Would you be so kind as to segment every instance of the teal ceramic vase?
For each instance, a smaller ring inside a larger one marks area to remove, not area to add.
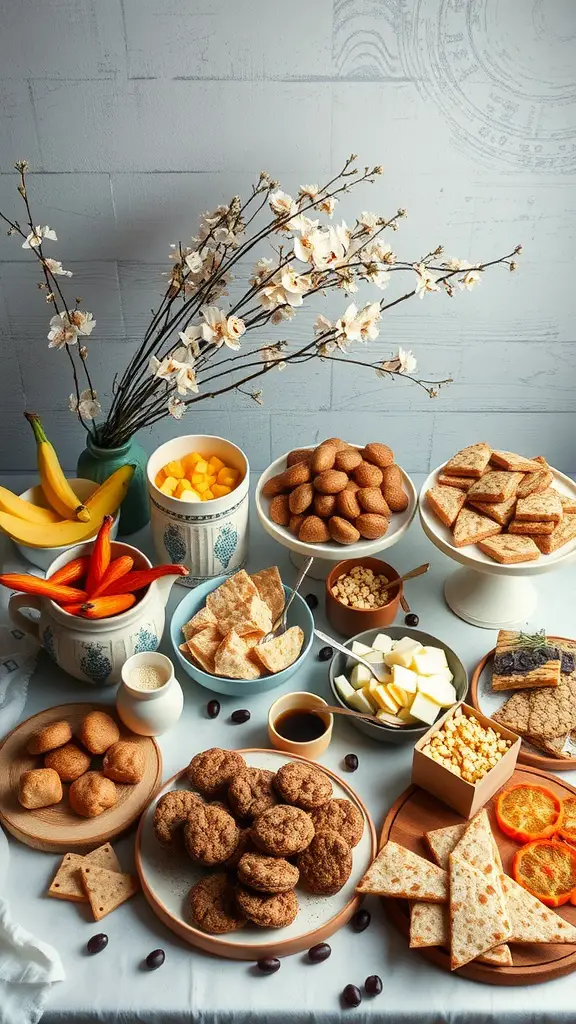
[[[126,496],[122,502],[119,529],[119,533],[124,536],[134,533],[149,523],[150,513],[146,477],[147,453],[133,438],[125,444],[116,448],[103,448],[96,445],[89,434],[87,436],[87,443],[78,460],[77,469],[78,477],[101,483],[120,467],[127,464],[135,465],[135,471]]]

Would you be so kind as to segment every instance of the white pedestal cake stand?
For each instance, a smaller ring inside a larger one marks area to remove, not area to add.
[[[506,565],[495,562],[474,545],[458,548],[453,545],[451,531],[440,522],[428,506],[424,496],[429,489],[437,484],[441,467],[432,472],[423,485],[420,494],[419,510],[422,527],[433,544],[446,555],[463,566],[446,579],[444,593],[446,602],[453,612],[462,619],[479,627],[492,629],[503,628],[529,620],[537,605],[537,590],[529,578],[554,570],[576,559],[576,538],[550,555],[541,555],[537,561]],[[568,477],[553,469],[554,479],[553,486],[562,493],[576,500],[576,484]]]
[[[302,542],[286,528],[275,524],[268,516],[269,499],[262,495],[262,488],[270,478],[285,471],[287,453],[274,461],[261,475],[256,486],[255,500],[258,517],[265,531],[279,543],[289,549],[291,560],[299,568],[308,557],[313,556],[314,561],[308,575],[315,579],[321,580],[326,578],[335,563],[344,559],[374,555],[397,543],[410,525],[415,515],[418,504],[418,498],[414,483],[402,469],[404,489],[409,498],[408,508],[403,513],[393,514],[387,535],[374,540],[362,540],[355,544],[344,545],[333,542],[314,544]]]

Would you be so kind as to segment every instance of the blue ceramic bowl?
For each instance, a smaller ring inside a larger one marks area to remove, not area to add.
[[[219,576],[198,586],[183,598],[173,614],[170,626],[171,642],[178,662],[189,676],[206,688],[218,693],[231,696],[239,696],[262,693],[280,686],[298,671],[310,651],[313,639],[314,619],[308,606],[301,596],[297,593],[288,612],[287,627],[300,626],[304,633],[304,643],[299,656],[293,664],[280,672],[257,679],[244,681],[213,675],[194,665],[183,656],[178,647],[183,641],[182,626],[187,622],[204,606],[207,594],[218,588],[229,577]],[[287,598],[292,592],[290,588],[283,586]]]

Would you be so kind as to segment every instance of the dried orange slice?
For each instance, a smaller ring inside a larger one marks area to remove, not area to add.
[[[526,843],[537,839],[548,838],[556,832],[561,812],[561,802],[552,791],[544,787],[523,784],[503,790],[498,796],[495,807],[496,816],[501,831],[516,841]]]
[[[553,840],[538,840],[521,847],[515,854],[512,866],[512,872],[515,880],[548,907],[558,907],[568,902],[576,888],[576,851],[566,843]]]
[[[568,797],[562,800],[561,807],[561,812],[557,830],[559,836],[563,837],[569,841],[576,842],[576,797]]]

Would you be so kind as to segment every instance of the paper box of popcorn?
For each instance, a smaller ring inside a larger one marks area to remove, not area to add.
[[[448,710],[415,745],[413,757],[412,782],[435,796],[467,818],[471,818],[506,782],[514,772],[522,740],[517,735],[464,703],[459,703]]]

